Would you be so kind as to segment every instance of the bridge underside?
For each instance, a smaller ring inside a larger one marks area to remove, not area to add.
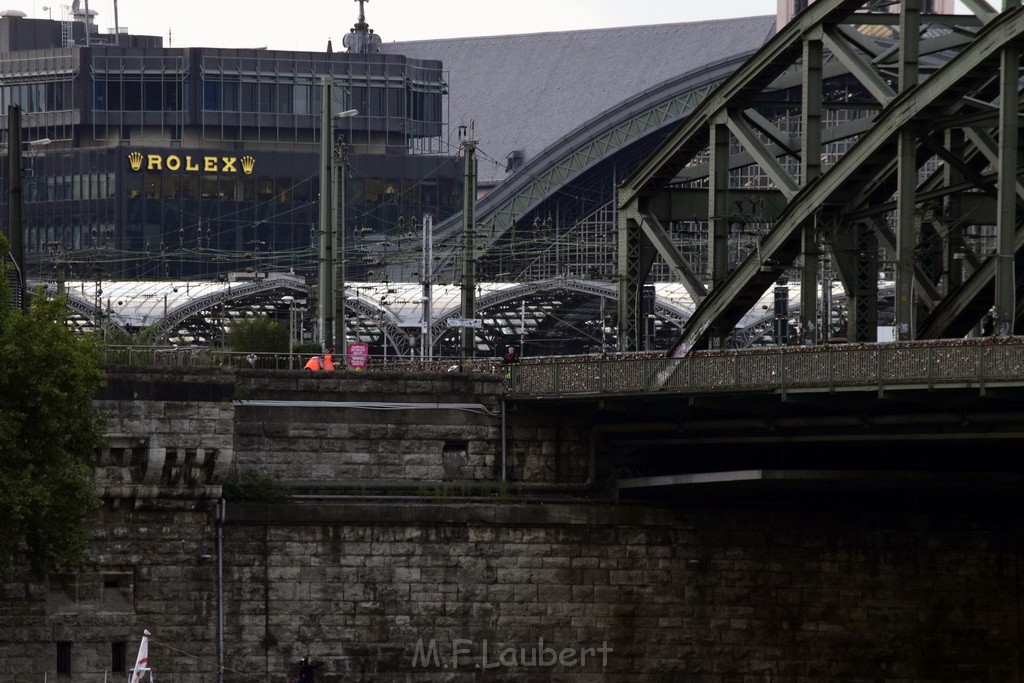
[[[1021,307],[1017,260],[1024,258],[1024,232],[1018,230],[1018,203],[1024,194],[1019,178],[1020,37],[1024,31],[1024,10],[1015,2],[999,13],[981,0],[964,2],[973,14],[952,17],[922,15],[920,0],[904,0],[898,14],[871,14],[872,3],[855,0],[819,0],[799,15],[713,93],[619,189],[619,339],[621,350],[642,348],[643,284],[660,258],[699,303],[672,347],[675,355],[720,344],[764,292],[785,276],[803,282],[800,327],[804,339],[822,340],[829,327],[821,314],[819,282],[837,277],[849,297],[847,338],[858,342],[876,339],[879,278],[895,279],[894,324],[900,340],[961,337],[970,333],[994,304],[996,333],[1012,333]]]
[[[1018,451],[1024,438],[1024,383],[1011,381],[984,388],[973,386],[934,388],[893,382],[881,390],[875,386],[831,392],[820,387],[801,391],[725,392],[683,395],[661,392],[654,396],[613,396],[562,398],[556,401],[518,401],[516,410],[594,419],[609,429],[600,439],[601,457],[617,475],[616,488],[621,498],[687,501],[741,494],[776,495],[800,492],[826,496],[906,491],[917,497],[928,492],[962,495],[975,491],[1019,493],[1020,475],[1006,454]]]

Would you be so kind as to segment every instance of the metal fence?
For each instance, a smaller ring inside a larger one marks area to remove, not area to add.
[[[102,348],[100,363],[105,366],[172,367],[218,367],[251,368],[275,370],[302,370],[313,354],[263,353],[246,353],[232,352],[202,347],[177,347],[123,346],[109,345]],[[405,357],[391,356],[369,356],[361,372],[471,372],[498,373],[501,359],[493,358],[481,358],[467,359],[464,363],[457,358],[440,358],[428,360]],[[340,370],[343,366],[342,354],[334,354],[334,362]]]
[[[982,386],[988,383],[1024,382],[1024,337],[1004,337],[992,339],[771,348],[754,350],[695,352],[684,358],[668,358],[661,356],[551,359],[547,362],[525,362],[510,371],[507,394],[522,397],[557,397],[640,394],[662,392],[693,394],[744,391],[786,391],[804,389],[832,390],[845,387]]]

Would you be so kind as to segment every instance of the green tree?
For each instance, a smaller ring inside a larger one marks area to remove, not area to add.
[[[229,337],[231,349],[236,352],[254,352],[283,353],[288,351],[288,331],[287,327],[265,316],[255,316],[233,324],[230,330]]]
[[[82,562],[90,539],[84,520],[100,503],[93,478],[94,456],[103,439],[102,422],[92,399],[103,378],[98,366],[98,345],[95,339],[78,335],[65,325],[66,299],[35,296],[27,313],[12,307],[11,292],[5,272],[0,272],[0,529],[0,569],[6,570],[26,558],[36,576],[42,576],[59,566],[72,566]],[[0,234],[0,254],[8,253],[7,241]]]

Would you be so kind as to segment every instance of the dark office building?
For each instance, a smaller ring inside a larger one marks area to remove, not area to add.
[[[426,212],[441,220],[461,209],[461,167],[444,143],[446,81],[441,62],[376,52],[376,38],[361,20],[344,41],[347,51],[298,52],[257,49],[164,48],[160,37],[96,33],[81,15],[76,22],[29,19],[17,11],[0,12],[0,146],[6,155],[9,105],[20,106],[25,250],[30,276],[51,277],[60,270],[72,278],[146,278],[208,276],[252,268],[294,269],[298,273],[316,274],[322,78],[332,81],[332,112],[356,109],[359,115],[335,120],[334,133],[347,158],[345,224],[348,235],[392,238],[412,229]],[[373,265],[352,262],[351,278]],[[8,232],[7,192],[3,192],[4,233]],[[9,186],[7,162],[0,169],[5,189]]]

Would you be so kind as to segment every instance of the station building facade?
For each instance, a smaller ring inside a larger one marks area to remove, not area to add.
[[[343,145],[351,179],[346,184],[346,230],[368,232],[417,220],[424,213],[443,218],[462,208],[461,169],[442,144],[446,125],[443,109],[447,85],[441,62],[367,50],[303,52],[267,50],[163,47],[161,37],[92,33],[86,42],[87,23],[31,19],[16,11],[0,14],[0,147],[7,148],[8,104],[21,107],[24,241],[30,277],[52,279],[55,273],[71,278],[172,278],[211,277],[257,265],[262,258],[300,274],[316,274],[323,78],[332,82],[332,112],[355,108],[359,115],[334,121],[332,133],[339,156]],[[3,196],[4,233],[7,229],[6,191]],[[6,162],[0,172],[8,187]]]

